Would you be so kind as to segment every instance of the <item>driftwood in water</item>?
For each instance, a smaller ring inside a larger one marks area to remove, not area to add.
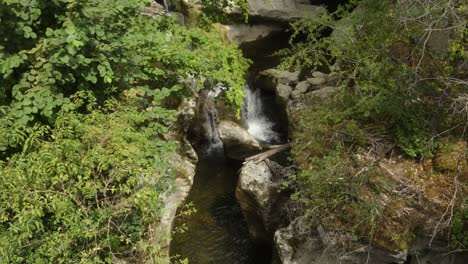
[[[269,150],[266,151],[247,158],[246,158],[244,163],[250,162],[251,161],[258,164],[259,163],[264,160],[274,155],[283,151],[285,151],[291,148],[291,143],[287,143],[287,144],[272,146],[271,146]]]

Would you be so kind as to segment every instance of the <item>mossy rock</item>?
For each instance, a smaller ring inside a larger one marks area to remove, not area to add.
[[[380,248],[393,252],[397,252],[402,251],[407,249],[411,243],[412,235],[412,228],[413,224],[408,217],[400,217],[399,212],[403,211],[407,206],[405,202],[400,200],[392,202],[387,208],[378,226],[377,231],[374,238],[374,244]]]
[[[436,155],[434,160],[434,164],[436,169],[442,171],[456,172],[460,172],[464,175],[468,175],[468,147],[466,142],[462,140],[454,141],[446,140],[442,148]]]

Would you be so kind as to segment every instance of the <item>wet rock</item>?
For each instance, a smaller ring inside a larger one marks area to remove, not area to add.
[[[468,258],[468,252],[450,252],[447,241],[444,239],[432,239],[432,234],[428,234],[424,235],[420,234],[415,237],[411,245],[410,249],[408,253],[410,261],[405,262],[411,264],[463,264],[467,262]]]
[[[294,90],[296,93],[296,91],[301,94],[303,94],[307,92],[311,85],[310,82],[306,81],[301,81],[303,82],[299,82],[296,86]]]
[[[422,252],[421,254],[417,254],[410,257],[410,261],[405,263],[412,264],[436,264],[434,263],[441,264],[465,264],[468,258],[468,253],[460,254],[448,254],[445,252],[425,251],[427,252]]]
[[[177,114],[177,119],[178,127],[181,128],[184,135],[187,133],[188,129],[190,126],[192,121],[195,116],[196,106],[197,108],[197,103],[195,99],[188,99],[184,97],[182,100],[181,104],[179,106]]]
[[[238,124],[230,121],[221,121],[218,126],[219,136],[224,145],[226,156],[232,159],[242,160],[259,152],[261,149],[260,145],[257,140]]]
[[[162,255],[169,261],[170,238],[178,206],[184,202],[192,187],[194,179],[196,164],[198,157],[195,151],[187,141],[180,142],[177,142],[178,146],[178,151],[169,158],[171,164],[174,164],[177,171],[175,180],[174,189],[161,195],[161,197],[165,202],[160,221],[156,228],[156,236],[158,245],[161,245],[162,251]],[[189,157],[180,153],[190,153]]]
[[[272,172],[268,164],[272,161],[267,160],[259,163],[251,162],[247,162],[241,169],[236,190],[236,196],[240,204],[243,213],[249,226],[249,234],[256,240],[268,241],[268,232],[270,228],[270,224],[269,221],[272,208],[279,195],[278,191],[280,186],[281,176]]]
[[[327,74],[317,71],[313,72],[312,71],[312,76],[316,78],[321,78],[326,79],[328,78],[328,74]]]
[[[290,85],[294,85],[298,83],[299,77],[299,72],[290,72],[282,70],[274,69],[269,69],[259,73],[255,81],[255,86],[262,89],[274,92],[278,84]]]
[[[217,23],[213,25],[217,28],[224,40],[224,41],[228,43],[241,44],[252,42],[262,39],[274,33],[278,32],[282,30],[280,26],[274,25],[247,25],[243,24],[225,25]]]
[[[321,77],[315,77],[311,78],[308,78],[307,81],[308,82],[312,85],[316,86],[324,84],[326,81],[326,79]]]
[[[192,141],[195,145],[208,143],[213,144],[218,143],[215,141],[219,141],[218,136],[218,130],[216,129],[218,121],[218,113],[217,108],[213,99],[208,96],[208,90],[204,90],[200,92],[198,100],[196,102],[195,115],[192,119],[190,128],[189,129],[189,133]]]
[[[288,85],[282,84],[278,84],[278,85],[276,88],[276,94],[278,101],[280,105],[287,105],[287,104],[292,93],[292,88]]]

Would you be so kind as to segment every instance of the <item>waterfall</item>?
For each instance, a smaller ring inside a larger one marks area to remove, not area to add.
[[[247,128],[248,132],[255,138],[261,142],[268,143],[275,142],[279,141],[280,135],[279,133],[274,131],[275,123],[266,116],[265,111],[264,104],[262,100],[261,89],[256,89],[252,88],[247,84],[244,90],[244,103],[242,111],[242,117],[244,124]]]
[[[218,126],[218,113],[214,101],[216,97],[220,93],[211,91],[206,91],[202,93],[199,99],[199,110],[202,115],[200,120],[201,124],[201,129],[200,134],[204,139],[202,150],[206,154],[223,153],[223,144],[219,137]]]
[[[203,125],[205,126],[206,136],[209,144],[214,145],[220,143],[219,135],[218,130],[218,115],[217,110],[213,103],[210,99],[212,98],[208,97],[206,102],[204,106],[205,124]]]
[[[163,0],[163,4],[167,14],[168,12],[169,14],[169,4],[168,6],[167,0]]]

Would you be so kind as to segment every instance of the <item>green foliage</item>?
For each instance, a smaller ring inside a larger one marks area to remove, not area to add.
[[[0,259],[2,263],[112,263],[114,254],[120,258],[133,259],[139,253],[151,250],[157,246],[145,243],[149,225],[159,218],[163,205],[159,195],[169,190],[173,180],[173,169],[167,159],[174,150],[175,144],[155,137],[168,132],[164,124],[174,116],[172,112],[156,106],[148,107],[143,111],[138,109],[144,101],[143,96],[151,96],[158,100],[156,92],[139,90],[134,98],[110,99],[102,110],[92,110],[87,114],[81,114],[73,110],[60,112],[51,131],[49,127],[38,125],[9,133],[10,137],[22,139],[22,150],[1,163],[0,172],[0,204]],[[77,109],[81,106],[78,99],[72,101]]]
[[[248,63],[237,47],[224,44],[220,36],[213,30],[209,31],[199,28],[187,29],[168,17],[148,17],[140,14],[141,10],[150,0],[85,1],[57,0],[6,0],[0,3],[0,119],[0,263],[112,263],[121,258],[137,264],[147,257],[157,262],[161,247],[153,228],[160,218],[164,195],[170,192],[177,168],[171,159],[176,144],[166,139],[175,120],[175,111],[163,107],[163,100],[168,97],[191,96],[207,84],[221,84],[227,87],[226,100],[239,109],[243,100],[244,76]],[[199,83],[194,91],[179,83],[180,76],[195,76]]]
[[[226,10],[231,10],[240,11],[240,15],[243,15],[244,22],[248,22],[248,9],[246,0],[201,0],[202,12],[199,18],[199,23],[202,25],[209,26],[213,23],[220,22],[222,23],[231,20],[234,16],[229,16],[228,12],[223,12]]]
[[[177,76],[189,73],[210,79],[213,83],[221,82],[230,88],[227,94],[227,99],[239,107],[244,81],[243,74],[247,67],[246,61],[242,59],[241,54],[235,47],[224,45],[219,37],[213,32],[206,32],[199,29],[187,30],[168,19],[154,19],[138,15],[139,9],[145,1],[91,1],[69,2],[64,13],[54,14],[59,18],[54,27],[41,28],[35,35],[41,36],[33,47],[19,45],[16,52],[10,52],[5,47],[9,42],[2,45],[4,51],[0,55],[0,69],[2,85],[6,95],[2,103],[11,105],[10,115],[24,123],[39,119],[47,120],[52,122],[60,108],[70,103],[66,98],[80,90],[90,90],[98,101],[102,102],[107,98],[133,86],[170,87],[177,85]],[[42,8],[41,13],[52,12],[47,4]],[[7,4],[6,8],[11,8],[12,4]],[[43,21],[35,21],[40,25]]]
[[[375,166],[371,160],[381,158],[396,145],[402,153],[411,158],[431,159],[437,149],[440,136],[445,133],[458,138],[467,138],[464,132],[466,111],[462,107],[454,108],[455,102],[466,102],[467,91],[466,72],[461,66],[466,55],[466,4],[457,0],[432,2],[413,0],[391,1],[369,0],[359,0],[340,7],[336,12],[317,17],[298,20],[292,24],[291,48],[279,52],[284,57],[280,67],[285,69],[306,71],[328,68],[337,85],[343,88],[341,92],[325,100],[317,98],[301,102],[302,108],[293,113],[293,159],[302,171],[292,181],[297,193],[293,195],[305,205],[305,214],[322,225],[351,235],[356,240],[372,241],[376,224],[380,224],[383,208],[377,204],[382,190],[391,180],[382,179],[381,175],[388,175]],[[439,33],[447,30],[445,37],[447,50],[442,50],[432,42],[431,36]],[[455,221],[456,241],[462,241],[460,227],[463,215]],[[443,25],[439,20],[447,16],[454,19]],[[411,219],[400,225],[409,229]],[[367,161],[361,158],[368,155],[373,157]]]
[[[467,208],[468,201],[465,199],[462,209],[459,213],[455,215],[452,226],[451,231],[451,245],[452,249],[457,250],[457,249],[466,250],[468,247],[468,229],[467,225],[468,221],[468,206]]]
[[[357,167],[356,162],[337,151],[333,151],[328,153],[321,157],[311,157],[308,163],[308,169],[302,171],[295,179],[299,191],[294,194],[293,198],[297,199],[303,203],[306,209],[305,216],[312,221],[317,221],[317,215],[320,215],[320,223],[324,228],[351,234],[355,240],[371,240],[374,233],[374,228],[379,218],[378,213],[382,211],[381,205],[378,204],[376,199],[378,192],[375,185],[370,181],[372,174],[376,172],[371,168],[365,167]]]
[[[451,1],[441,6],[436,3],[429,4],[431,9],[431,17],[424,13],[421,5],[428,5],[419,1],[403,1],[398,5],[390,1],[360,0],[340,7],[336,12],[318,17],[299,20],[292,24],[293,35],[291,40],[292,48],[280,52],[284,57],[281,67],[294,70],[327,66],[340,73],[341,79],[339,85],[346,88],[346,96],[352,98],[354,104],[349,106],[353,114],[348,117],[363,123],[376,123],[384,127],[404,153],[413,158],[431,158],[434,146],[426,144],[437,140],[436,135],[463,122],[463,111],[453,111],[453,104],[448,98],[463,98],[468,89],[460,66],[466,46],[466,22],[454,22],[453,31],[447,41],[448,50],[441,53],[427,43],[431,35],[425,35],[431,30],[437,35],[437,29],[427,28],[430,20],[442,16],[444,11],[457,18],[464,18],[461,1]]]

